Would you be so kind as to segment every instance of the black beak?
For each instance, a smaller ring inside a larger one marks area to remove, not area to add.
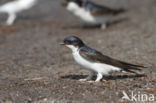
[[[66,45],[64,43],[60,43],[60,45]]]

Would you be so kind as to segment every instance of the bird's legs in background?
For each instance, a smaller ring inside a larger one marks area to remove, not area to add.
[[[16,18],[16,14],[14,13],[8,13],[8,18],[6,23],[8,24],[6,25],[12,25]]]

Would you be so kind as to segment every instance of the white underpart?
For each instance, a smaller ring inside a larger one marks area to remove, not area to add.
[[[104,16],[106,15],[100,16],[96,16],[96,17],[92,15],[91,14],[90,12],[85,10],[85,8],[79,7],[76,3],[72,2],[69,2],[67,6],[67,10],[73,13],[73,14],[81,19],[86,22],[94,24],[104,24],[112,17],[110,16]]]
[[[79,49],[71,45],[67,45],[67,47],[68,47],[72,50],[72,54],[76,62],[80,65],[84,67],[89,70],[96,72],[97,72],[97,77],[96,81],[98,81],[102,79],[103,75],[109,75],[110,72],[115,71],[121,71],[121,68],[115,67],[107,64],[95,62],[91,62],[82,57],[79,53]]]
[[[14,21],[16,18],[16,14],[24,10],[30,9],[33,5],[34,7],[34,3],[35,4],[37,0],[15,0],[17,1],[13,1],[5,4],[1,6],[0,7],[0,13],[8,13],[9,17],[8,16],[7,23],[8,25],[12,25]]]

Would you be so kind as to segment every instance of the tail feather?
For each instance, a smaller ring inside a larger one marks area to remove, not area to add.
[[[135,65],[129,66],[127,64],[127,67],[123,68],[124,71],[132,73],[137,73],[134,71],[142,71],[142,68],[141,70],[140,66],[133,66]],[[142,67],[143,66],[141,66],[141,67]]]
[[[145,66],[137,65],[124,62],[120,62],[123,64],[131,67],[136,67],[147,68]]]
[[[132,70],[136,70],[141,71],[142,69],[140,68],[147,68],[145,66],[137,65],[124,62],[120,62],[124,65],[123,70],[127,72],[136,73]]]
[[[132,73],[137,73],[133,71],[128,69],[124,69],[124,71]]]
[[[137,67],[131,67],[131,65],[128,69],[141,71],[143,69],[141,69]]]
[[[119,15],[118,14],[126,12],[126,10],[122,8],[121,8],[117,10],[115,10],[113,14],[115,15]]]

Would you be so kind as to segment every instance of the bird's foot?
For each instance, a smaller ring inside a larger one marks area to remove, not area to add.
[[[87,79],[79,79],[80,83],[81,82],[87,81]]]
[[[107,80],[103,80],[103,82],[107,82]]]
[[[92,80],[86,82],[91,83],[97,83],[101,81],[90,81]]]

